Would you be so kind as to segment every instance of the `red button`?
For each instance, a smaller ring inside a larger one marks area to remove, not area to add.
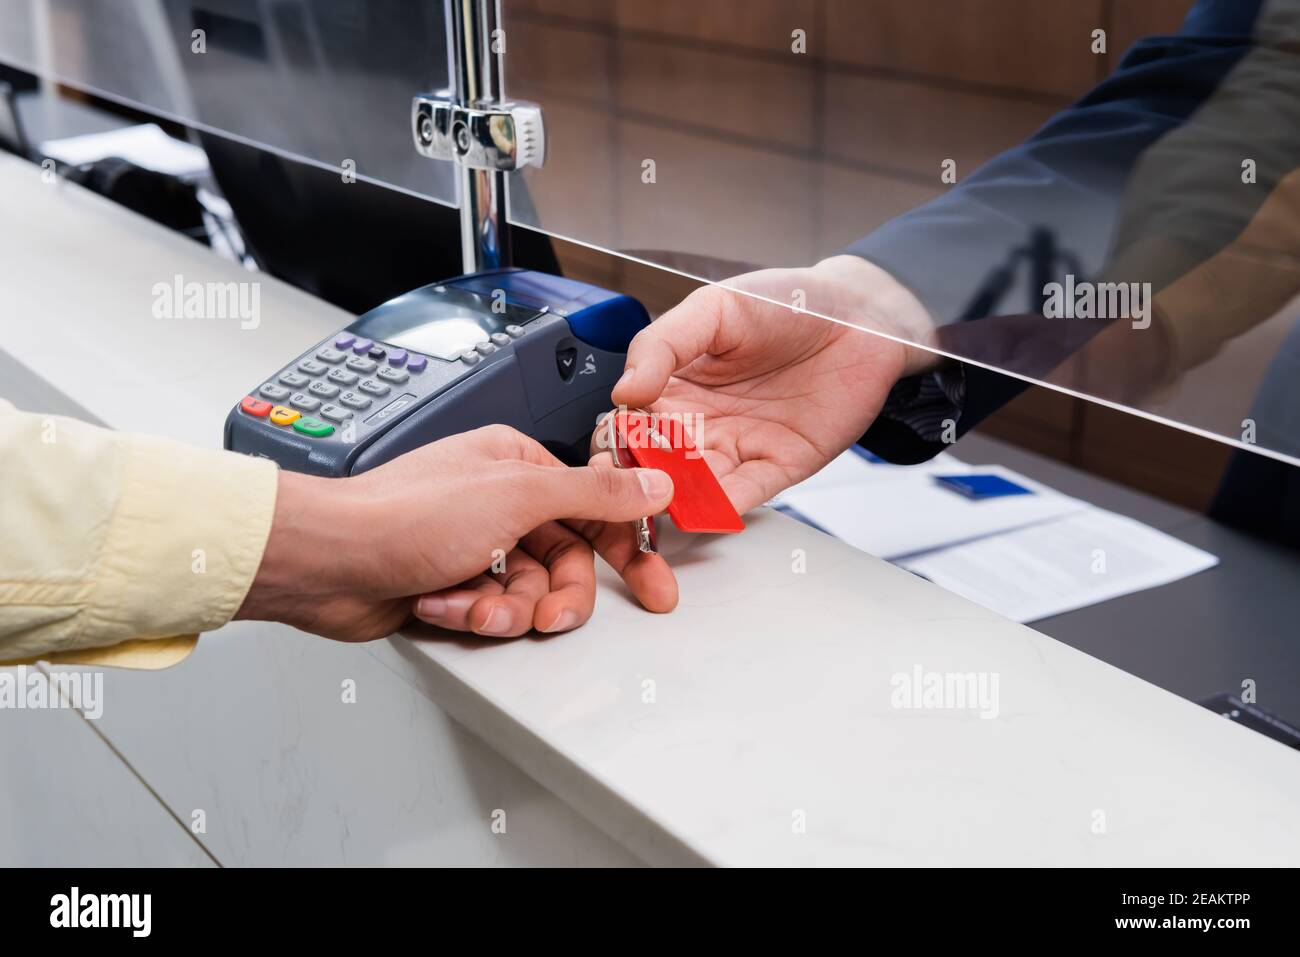
[[[259,400],[251,396],[246,396],[241,402],[240,409],[247,414],[256,417],[266,417],[272,408],[272,404],[270,402]]]

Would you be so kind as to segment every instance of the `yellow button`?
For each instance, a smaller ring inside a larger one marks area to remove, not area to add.
[[[300,413],[286,407],[277,405],[272,410],[269,417],[272,423],[281,426],[288,426],[300,418]]]

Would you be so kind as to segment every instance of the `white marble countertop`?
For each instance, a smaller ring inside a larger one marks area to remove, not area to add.
[[[605,569],[596,615],[586,627],[563,637],[488,643],[418,631],[366,649],[642,859],[652,863],[783,864],[1300,864],[1300,760],[1294,752],[1023,626],[1016,625],[773,512],[759,512],[741,537],[664,536],[665,551],[678,571],[683,599],[675,614],[659,617],[638,611]],[[0,348],[110,425],[217,445],[227,408],[283,359],[343,325],[347,315],[266,276],[252,277],[204,249],[65,183],[43,184],[33,166],[0,156]],[[155,319],[152,287],[179,274],[188,280],[260,280],[262,322],[248,331],[233,320]],[[968,709],[897,708],[897,679],[917,671],[997,677],[996,717]]]

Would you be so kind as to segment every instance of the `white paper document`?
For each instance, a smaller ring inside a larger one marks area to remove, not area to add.
[[[859,549],[890,561],[1057,518],[1085,508],[1087,503],[1068,497],[1001,466],[969,466],[951,458],[912,468],[889,467],[869,473],[869,480],[841,480],[855,464],[838,460],[813,479],[782,493],[776,504]],[[933,480],[936,474],[971,474],[996,474],[1028,489],[1033,493],[978,500],[972,500]],[[831,468],[836,470],[831,480],[820,478]]]
[[[198,175],[208,170],[209,166],[205,152],[198,147],[169,136],[157,124],[142,124],[99,133],[82,135],[44,142],[39,146],[42,153],[69,165],[76,166],[113,156],[127,160],[141,167],[176,176]]]
[[[781,494],[772,504],[861,549],[886,559],[1013,620],[1029,622],[1174,581],[1217,565],[1218,558],[1136,521],[1064,495],[1001,466],[971,466],[946,453],[918,466],[893,466],[850,449],[811,478]],[[935,475],[995,474],[1031,490],[1031,494],[972,500],[935,481]]]
[[[1215,556],[1132,519],[1091,506],[1058,519],[896,562],[946,589],[1021,623],[1033,621],[1181,579],[1219,564]]]

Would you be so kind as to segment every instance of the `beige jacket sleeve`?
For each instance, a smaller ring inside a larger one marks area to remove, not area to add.
[[[270,529],[276,494],[277,470],[272,462],[143,435],[119,433],[62,417],[22,413],[0,399],[0,663],[36,658],[141,667],[160,667],[187,654],[195,633],[218,628],[238,610],[256,573]]]

